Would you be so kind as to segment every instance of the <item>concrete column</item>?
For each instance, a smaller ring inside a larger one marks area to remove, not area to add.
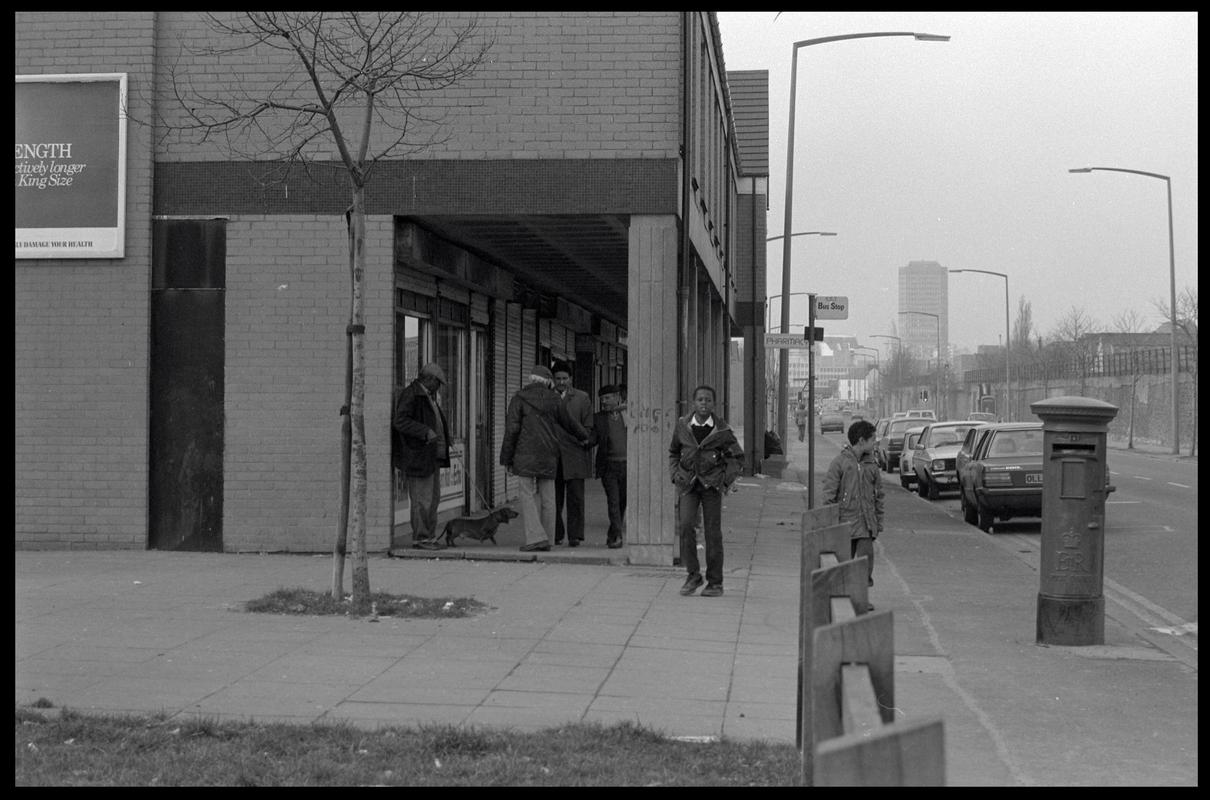
[[[683,356],[678,327],[678,232],[675,216],[631,216],[629,234],[628,293],[627,455],[628,505],[626,515],[628,557],[634,564],[671,565],[674,554],[675,538],[675,490],[667,470],[667,453],[678,409],[677,380]]]

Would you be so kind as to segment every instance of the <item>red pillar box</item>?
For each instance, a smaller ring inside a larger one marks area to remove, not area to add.
[[[1040,580],[1037,608],[1037,643],[1059,645],[1098,645],[1104,643],[1103,560],[1105,502],[1109,488],[1106,456],[1108,423],[1117,415],[1118,407],[1090,398],[1069,396],[1048,399],[1031,404],[1031,411],[1043,421],[1043,484]]]

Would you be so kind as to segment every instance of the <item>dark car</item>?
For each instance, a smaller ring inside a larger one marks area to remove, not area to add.
[[[842,414],[834,412],[824,412],[820,417],[820,432],[825,433],[831,431],[844,432],[845,428],[844,418]]]
[[[899,465],[901,454],[904,448],[904,441],[906,432],[914,428],[921,428],[929,422],[920,418],[901,417],[891,419],[887,427],[878,438],[876,444],[876,459],[888,473],[894,472]]]
[[[988,532],[996,519],[1007,520],[1015,516],[1041,516],[1043,469],[1043,431],[1041,422],[1018,422],[986,425],[968,460],[959,470],[959,485],[961,506],[964,520]]]

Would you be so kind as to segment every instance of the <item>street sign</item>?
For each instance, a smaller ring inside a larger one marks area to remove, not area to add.
[[[848,296],[815,296],[815,319],[848,319]]]
[[[764,336],[765,349],[808,349],[809,346],[803,335],[792,333],[780,334],[766,333]]]
[[[804,339],[811,342],[822,342],[824,337],[824,329],[821,327],[812,328],[807,326],[804,330]]]

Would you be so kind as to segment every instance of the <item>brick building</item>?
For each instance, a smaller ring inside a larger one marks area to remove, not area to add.
[[[389,466],[392,392],[411,381],[424,361],[438,359],[451,377],[444,401],[457,457],[443,477],[442,515],[458,515],[516,498],[514,482],[498,464],[504,407],[532,364],[563,358],[574,364],[574,384],[593,395],[605,383],[625,382],[629,391],[629,555],[635,563],[668,563],[672,557],[673,500],[664,459],[673,420],[699,382],[717,386],[724,415],[763,420],[763,298],[767,178],[767,79],[764,72],[726,73],[713,12],[492,12],[477,16],[491,56],[471,78],[416,101],[442,118],[441,137],[425,149],[377,164],[367,195],[365,302],[368,548],[379,553],[407,542],[406,498]],[[172,90],[174,70],[216,98],[290,78],[295,68],[274,52],[229,63],[204,51],[218,40],[202,15],[192,12],[20,12],[15,15],[17,76],[122,74],[129,114],[124,157],[124,250],[119,258],[16,258],[16,546],[20,548],[142,548],[320,552],[330,550],[339,495],[339,446],[349,305],[348,190],[329,140],[311,154],[311,169],[278,178],[274,164],[172,131],[184,113]],[[731,392],[730,342],[743,337],[743,392]],[[743,429],[750,458],[759,458],[755,424]]]

